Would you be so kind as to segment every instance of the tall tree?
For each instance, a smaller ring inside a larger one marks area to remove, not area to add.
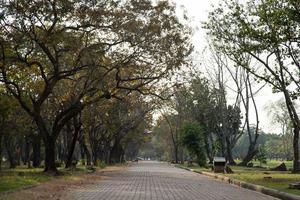
[[[215,46],[229,57],[240,66],[244,67],[247,71],[258,79],[267,83],[272,86],[274,92],[281,92],[285,99],[286,106],[288,110],[293,126],[294,137],[293,142],[294,156],[293,169],[296,173],[300,171],[299,162],[299,144],[300,119],[295,107],[295,100],[299,95],[300,88],[299,85],[299,57],[298,59],[299,48],[297,44],[299,43],[298,31],[299,25],[299,14],[300,2],[293,0],[275,1],[253,0],[249,0],[245,3],[240,3],[233,0],[226,0],[222,3],[222,7],[216,9],[209,15],[209,19],[205,26],[209,30],[209,34],[213,40]],[[247,56],[252,58],[259,64],[245,62]]]
[[[248,152],[239,165],[246,166],[253,158],[258,151],[257,148],[257,143],[259,135],[259,118],[258,111],[255,99],[255,95],[266,85],[259,87],[255,92],[254,89],[255,84],[248,71],[232,62],[230,60],[227,55],[219,51],[213,47],[210,47],[213,59],[212,63],[216,63],[218,71],[221,71],[222,77],[224,73],[229,72],[228,84],[223,81],[217,81],[221,86],[229,88],[232,91],[236,93],[235,101],[234,106],[235,109],[243,109],[244,113],[244,122],[242,127],[240,131],[236,132],[236,134],[224,134],[232,138],[230,140],[226,139],[228,141],[232,141],[233,147],[245,131],[248,136],[249,141]],[[250,115],[253,111],[255,115],[255,127],[256,127],[254,136],[251,132],[251,126],[254,122],[250,122]],[[229,162],[234,165],[236,164],[232,158],[229,158]],[[247,57],[245,57],[245,63],[250,63],[250,59]],[[219,80],[221,76],[217,76],[217,80]],[[252,104],[253,109],[249,110]],[[216,73],[220,75],[220,72]],[[233,81],[234,85],[231,85]],[[227,152],[230,154],[232,152]]]
[[[189,108],[190,118],[195,120],[202,126],[204,135],[204,140],[207,156],[211,163],[214,156],[218,154],[225,157],[231,164],[235,164],[232,152],[232,150],[240,137],[242,132],[240,131],[241,117],[241,113],[239,107],[235,105],[228,105],[225,88],[225,84],[220,79],[217,85],[215,85],[199,75],[194,74],[189,89],[190,92],[189,97]]]
[[[180,67],[191,50],[189,39],[190,32],[188,27],[179,22],[176,16],[174,6],[165,1],[154,3],[150,0],[140,1],[130,1],[104,0],[98,1],[78,0],[68,0],[64,1],[52,0],[41,1],[37,0],[32,1],[6,0],[0,6],[1,17],[0,22],[0,63],[1,75],[0,79],[5,85],[7,89],[19,102],[36,123],[41,137],[45,145],[45,171],[56,171],[55,162],[55,143],[61,131],[66,124],[87,106],[102,99],[118,96],[120,91],[127,93],[136,90],[143,94],[155,94],[155,83],[160,79],[168,76],[172,69]]]

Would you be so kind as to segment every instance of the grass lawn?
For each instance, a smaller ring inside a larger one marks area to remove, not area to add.
[[[1,169],[0,172],[0,192],[11,190],[23,187],[25,186],[34,185],[56,178],[56,176],[51,175],[44,173],[42,168],[35,168],[29,169],[25,167],[27,166],[19,166],[15,169]],[[73,179],[77,176],[84,173],[90,172],[90,170],[87,170],[84,166],[80,166],[73,170],[66,170],[62,168],[58,171],[62,172],[63,178],[68,179]],[[57,176],[60,177],[62,176]]]
[[[293,194],[300,195],[300,190],[294,189],[289,189],[288,187],[290,183],[299,182],[300,180],[300,174],[293,174],[290,172],[278,172],[260,169],[251,169],[244,167],[232,167],[234,174],[225,174],[225,176],[231,177],[240,180],[258,185],[260,185],[271,188],[281,191]],[[268,178],[271,177],[273,178]]]
[[[300,182],[300,174],[293,174],[290,172],[282,172],[270,171],[269,169],[277,166],[282,162],[276,161],[269,161],[268,164],[261,166],[265,168],[261,168],[251,167],[253,168],[235,166],[231,166],[231,168],[234,172],[234,174],[224,174],[225,176],[250,183],[263,186],[285,192],[293,194],[300,195],[300,190],[294,189],[289,189],[288,187],[290,183]],[[197,171],[204,171],[211,172],[211,168],[202,168],[194,166],[190,168],[192,168]],[[292,168],[292,162],[285,162],[288,168]],[[254,161],[254,165],[257,166],[260,164],[255,162]]]
[[[19,167],[15,169],[2,169],[0,172],[0,192],[19,188],[24,186],[31,185],[35,185],[39,183],[47,181],[53,178],[52,177],[52,176],[44,174],[42,171],[44,170],[40,168],[34,169],[28,169],[24,167]]]

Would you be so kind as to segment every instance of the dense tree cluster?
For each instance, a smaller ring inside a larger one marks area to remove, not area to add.
[[[160,88],[160,81],[166,78],[176,69],[183,65],[192,48],[189,42],[190,29],[178,20],[175,14],[175,7],[166,1],[159,1],[155,3],[149,0],[139,1],[130,1],[108,0],[98,1],[76,0],[36,0],[32,1],[4,0],[0,6],[0,39],[1,125],[8,129],[1,129],[1,138],[5,137],[6,152],[9,158],[13,155],[18,156],[24,153],[23,145],[27,151],[27,161],[31,160],[30,145],[37,151],[34,155],[35,159],[43,159],[46,171],[56,171],[56,160],[64,161],[67,167],[71,165],[74,152],[79,145],[88,162],[95,162],[99,159],[109,162],[118,162],[124,159],[127,145],[131,142],[130,137],[141,137],[149,125],[148,115],[152,108],[150,99],[141,98],[146,95],[161,96],[164,88]],[[13,162],[17,157],[11,161],[11,167],[15,167]],[[44,153],[40,153],[40,149],[44,149]],[[33,165],[39,165],[40,160]]]
[[[13,168],[23,163],[31,167],[44,166],[45,171],[57,171],[57,166],[73,167],[78,161],[86,165],[95,165],[103,163],[116,163],[135,158],[139,155],[155,159],[171,160],[176,163],[195,160],[200,166],[213,161],[214,156],[224,156],[230,165],[238,164],[246,166],[254,159],[260,160],[262,164],[268,158],[294,160],[294,171],[299,171],[299,141],[300,122],[297,110],[297,100],[300,91],[299,74],[299,17],[300,3],[295,0],[274,1],[250,0],[243,3],[233,0],[225,0],[209,14],[208,19],[204,26],[208,34],[208,48],[203,51],[201,69],[194,66],[190,59],[193,48],[190,41],[192,31],[178,15],[176,6],[166,1],[138,0],[31,0],[3,0],[0,5],[0,166],[3,159]],[[269,113],[275,123],[281,127],[281,135],[266,135],[261,132],[255,96],[266,85],[271,86],[274,92],[283,94],[284,100],[268,107]]]
[[[228,104],[226,101],[226,94],[223,85],[216,85],[201,75],[193,74],[193,78],[190,80],[188,85],[177,86],[174,90],[174,94],[170,101],[167,102],[168,109],[163,109],[164,111],[154,131],[160,138],[163,133],[168,132],[169,137],[163,138],[168,141],[158,140],[153,142],[158,142],[158,146],[166,146],[165,142],[171,143],[171,148],[169,148],[169,159],[173,159],[177,164],[180,160],[182,162],[188,158],[197,155],[194,151],[189,150],[192,145],[188,145],[195,142],[201,146],[201,152],[198,148],[197,154],[200,155],[204,154],[205,156],[199,156],[205,159],[197,163],[206,162],[206,155],[210,162],[212,162],[214,156],[224,156],[232,164],[234,164],[234,158],[232,154],[232,150],[242,134],[240,127],[242,118],[240,108],[237,106]],[[184,129],[185,125],[188,129],[189,126],[193,127],[196,126],[197,131],[194,131],[195,134],[190,135],[184,134],[189,131]],[[191,137],[202,138],[197,141],[192,140],[190,141],[186,138],[193,138]],[[190,156],[185,150],[186,148],[190,153]]]

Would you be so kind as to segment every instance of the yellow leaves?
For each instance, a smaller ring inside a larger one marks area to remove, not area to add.
[[[33,90],[37,89],[41,86],[43,86],[43,81],[39,72],[38,66],[34,65],[30,67],[27,66],[22,63],[15,63],[14,65],[8,66],[7,67],[7,74],[9,79],[12,80],[17,83],[25,90]]]

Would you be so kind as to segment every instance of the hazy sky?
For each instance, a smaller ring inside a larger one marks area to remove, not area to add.
[[[208,12],[212,10],[212,4],[217,5],[220,0],[171,0],[177,4],[178,9],[179,11],[183,5],[188,13],[188,16],[192,19],[190,24],[194,29],[193,43],[197,52],[202,52],[206,45],[207,45],[206,40],[206,36],[205,31],[201,27],[201,22],[206,21],[208,14]],[[258,108],[260,115],[260,126],[264,131],[269,132],[279,132],[279,127],[271,122],[271,116],[268,116],[265,106],[283,97],[281,94],[273,94],[270,87],[265,87],[261,92],[256,95],[256,100]],[[254,122],[254,112],[253,111],[250,117]],[[229,92],[228,98],[230,102],[230,96],[234,96]],[[195,62],[199,62],[200,66],[200,62],[196,57]]]

